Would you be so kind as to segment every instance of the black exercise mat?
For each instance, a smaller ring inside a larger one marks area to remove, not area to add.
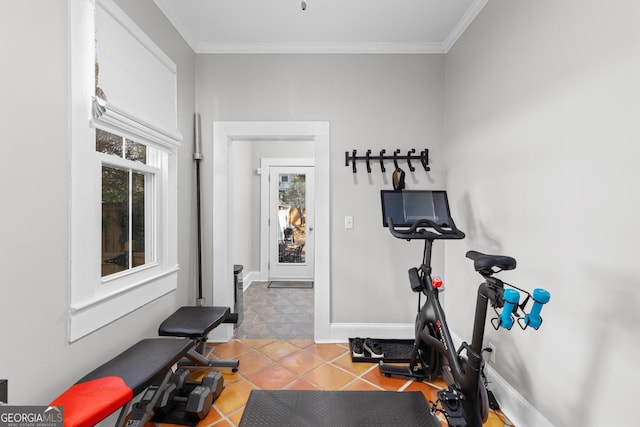
[[[268,288],[307,288],[305,289],[313,288],[313,281],[272,281],[268,284]]]
[[[366,350],[364,350],[364,357],[355,357],[351,351],[351,358],[353,362],[359,362],[378,363],[381,361],[388,363],[407,363],[410,361],[411,353],[413,346],[414,340],[402,339],[373,339],[380,347],[384,355],[382,358],[378,358],[370,357],[370,353]],[[351,350],[351,348],[354,338],[349,338],[349,345]]]
[[[289,426],[293,427],[344,426],[368,426],[409,427],[413,426],[440,427],[440,424],[434,416],[430,414],[430,408],[422,393],[416,392],[350,391],[285,390],[252,390],[240,421],[239,427]]]

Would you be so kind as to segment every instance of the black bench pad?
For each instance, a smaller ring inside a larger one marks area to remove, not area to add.
[[[154,338],[142,340],[122,353],[88,374],[76,383],[81,383],[100,378],[110,376],[120,377],[132,389],[134,396],[145,390],[157,375],[166,372],[184,356],[193,347],[193,343],[188,340]]]
[[[186,306],[180,308],[160,324],[159,329],[159,336],[165,336],[197,338],[206,336],[209,332],[222,323],[230,316],[230,308],[219,306]]]
[[[179,361],[194,345],[191,340],[154,338],[142,340],[80,379],[71,387],[53,401],[50,406],[64,406],[65,427],[78,427],[91,426],[102,420],[130,401],[136,396],[156,381],[159,376],[167,374],[173,365]]]

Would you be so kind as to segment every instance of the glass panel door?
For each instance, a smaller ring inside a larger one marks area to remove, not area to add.
[[[271,215],[270,221],[271,227],[271,236],[270,277],[284,280],[313,279],[313,240],[312,236],[313,228],[313,167],[270,167]]]
[[[304,248],[306,240],[306,231],[305,227],[306,221],[305,194],[306,195],[306,174],[296,174],[280,173],[278,176],[278,225],[279,229],[278,254],[278,263],[304,263],[306,252]]]

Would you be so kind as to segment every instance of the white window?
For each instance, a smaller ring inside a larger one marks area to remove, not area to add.
[[[176,152],[182,138],[177,128],[176,96],[177,78],[176,66],[122,11],[112,0],[85,1],[71,2],[71,138],[72,142],[71,201],[71,249],[70,342],[78,339],[175,289],[177,285],[177,169]]]
[[[101,164],[101,276],[103,280],[116,279],[132,272],[153,266],[156,262],[156,246],[157,236],[156,217],[161,207],[157,202],[159,198],[156,191],[161,173],[161,159],[164,154],[153,148],[96,127],[96,152]]]

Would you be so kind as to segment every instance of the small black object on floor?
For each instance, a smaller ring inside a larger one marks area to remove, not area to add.
[[[500,406],[495,397],[495,396],[491,390],[487,390],[488,395],[489,407],[491,409],[495,411],[500,409]]]
[[[270,281],[267,288],[302,288],[309,289],[313,288],[313,281]]]
[[[380,347],[384,356],[383,358],[371,357],[370,353],[365,348],[363,357],[359,357],[351,355],[352,362],[359,362],[378,363],[382,361],[386,363],[408,363],[410,359],[414,341],[409,339],[373,339]],[[354,338],[349,338],[350,349],[352,344]]]
[[[418,392],[352,391],[285,390],[252,390],[243,413],[239,427],[285,426],[306,427],[331,426],[371,426],[406,427],[411,426],[440,427],[440,423],[430,412],[430,408],[422,393]]]
[[[185,404],[177,404],[170,412],[163,414],[157,414],[153,416],[150,422],[160,424],[169,424],[182,425],[191,427],[195,427],[201,420],[197,417],[187,413],[185,410]]]

